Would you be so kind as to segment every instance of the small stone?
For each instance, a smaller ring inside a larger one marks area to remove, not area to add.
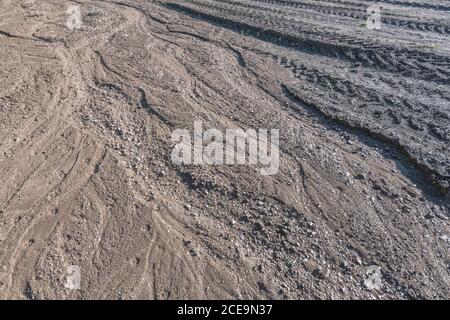
[[[356,175],[355,174],[354,179],[359,180],[365,180],[365,175],[361,173],[360,173]]]
[[[382,284],[382,280],[381,267],[374,265],[367,267],[367,269],[365,275],[366,275],[366,279],[364,281],[364,285],[370,290],[377,290],[381,289]]]
[[[340,265],[342,269],[347,270],[351,269],[350,268],[349,265],[347,261],[342,261]]]
[[[258,282],[257,284],[259,289],[262,291],[269,292],[269,291],[265,283],[261,282]]]
[[[444,195],[448,193],[450,189],[450,185],[448,181],[447,181],[442,180],[437,182],[437,187],[439,192]]]

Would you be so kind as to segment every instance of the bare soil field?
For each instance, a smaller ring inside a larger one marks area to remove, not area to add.
[[[450,299],[450,1],[402,0],[370,1],[364,0],[188,0],[182,1],[118,0],[0,0],[0,299]],[[250,165],[175,165],[171,159],[173,131],[184,127],[192,130],[195,120],[202,120],[204,128],[271,128],[280,129],[280,162],[278,174],[266,176]],[[368,6],[381,4],[381,30],[367,28]],[[82,285],[78,288],[67,287],[68,267],[78,266]],[[72,20],[74,7],[81,12],[80,26]]]

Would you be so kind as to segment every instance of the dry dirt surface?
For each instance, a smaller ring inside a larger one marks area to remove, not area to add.
[[[191,0],[185,1],[111,0],[99,1],[33,0],[0,0],[0,299],[395,299],[450,299],[450,226],[449,213],[450,147],[450,1],[402,0],[381,1],[381,30],[367,29],[367,8],[376,1],[348,0],[308,1]],[[193,129],[194,120],[202,120],[204,128],[280,129],[280,166],[277,175],[263,176],[255,166],[221,165],[176,165],[171,161],[172,131],[181,128]],[[80,289],[67,286],[69,266],[79,266],[81,282]],[[70,6],[79,8],[82,18],[80,27],[73,28],[73,11]]]

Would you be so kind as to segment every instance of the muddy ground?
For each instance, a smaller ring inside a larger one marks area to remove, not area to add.
[[[342,299],[450,299],[450,223],[449,218],[450,142],[450,5],[448,1],[400,0],[382,1],[382,29],[368,30],[366,8],[376,1],[343,0],[321,1],[209,1],[205,0],[171,1],[124,0],[111,1],[0,0],[0,299]],[[195,120],[202,120],[204,128],[280,128],[280,172],[266,177],[254,166],[175,165],[171,160],[173,130],[192,127]],[[67,287],[68,266],[78,265],[81,275],[81,289]],[[78,6],[82,18],[80,28],[68,23],[70,6]]]

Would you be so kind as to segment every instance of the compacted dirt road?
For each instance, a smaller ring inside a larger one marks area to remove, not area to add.
[[[450,107],[450,5],[448,1],[400,0],[381,1],[381,30],[369,30],[366,25],[367,7],[376,2],[355,0],[311,1],[155,1],[137,0],[77,1],[55,0],[0,0],[0,299],[186,299],[413,298],[450,298],[450,223],[449,219]],[[264,128],[280,130],[280,164],[278,174],[264,177],[254,166],[220,165],[175,165],[171,160],[173,130],[193,127],[195,120],[202,120],[204,128]],[[81,272],[79,289],[67,284],[71,265]]]

